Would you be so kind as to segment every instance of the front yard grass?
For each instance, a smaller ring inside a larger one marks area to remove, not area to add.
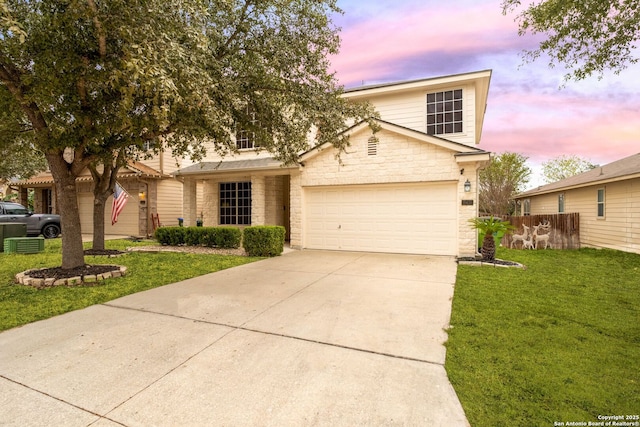
[[[585,249],[570,251],[549,250],[527,251],[498,248],[497,257],[526,264],[527,270],[459,265],[447,346],[446,370],[472,426],[553,426],[555,422],[599,422],[598,415],[640,415],[640,255],[610,250]]]
[[[53,267],[61,265],[61,239],[45,240],[45,251],[38,254],[14,254],[0,253],[0,331],[93,305],[103,303],[123,296],[216,271],[255,261],[260,258],[219,255],[206,255],[179,253],[160,253],[132,252],[123,256],[113,258],[86,256],[84,261],[88,264],[107,264],[124,265],[128,267],[128,272],[125,277],[109,279],[100,285],[92,287],[83,286],[75,287],[58,287],[39,290],[26,286],[15,284],[15,275],[20,272],[34,268]],[[155,242],[134,242],[126,240],[106,241],[106,248],[123,250],[129,246],[154,244]]]

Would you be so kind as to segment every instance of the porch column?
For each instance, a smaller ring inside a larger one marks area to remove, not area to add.
[[[219,226],[219,182],[212,180],[205,180],[203,186],[203,225],[208,227],[213,226]]]
[[[183,184],[183,210],[184,226],[196,226],[197,210],[197,201],[196,180],[189,178],[185,178]]]
[[[266,203],[265,199],[266,195],[266,178],[263,176],[251,176],[251,225],[265,225],[265,216],[266,208],[265,210]]]
[[[290,205],[289,209],[290,221],[290,247],[294,249],[302,249],[303,245],[302,238],[302,227],[303,229],[302,218],[303,212],[302,207],[303,203],[302,198],[301,175],[298,173],[292,173],[290,177]]]

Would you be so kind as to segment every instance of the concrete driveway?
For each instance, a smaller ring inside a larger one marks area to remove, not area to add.
[[[454,258],[444,257],[317,251],[295,251],[285,255],[150,290],[0,333],[0,425],[33,426],[261,426],[354,425],[468,426],[465,415],[444,370],[446,336],[456,271]]]

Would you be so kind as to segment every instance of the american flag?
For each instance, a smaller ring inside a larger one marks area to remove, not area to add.
[[[113,226],[117,221],[117,219],[126,204],[129,194],[116,182],[114,190],[112,208],[112,215],[111,219]]]

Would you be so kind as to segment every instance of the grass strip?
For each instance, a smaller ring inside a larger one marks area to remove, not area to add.
[[[473,427],[519,425],[551,426],[556,422],[598,422],[598,415],[638,415],[640,407],[640,255],[610,250],[585,249],[568,251],[525,251],[500,248],[497,257],[526,264],[527,270],[459,265],[458,270],[447,349],[446,370]]]

